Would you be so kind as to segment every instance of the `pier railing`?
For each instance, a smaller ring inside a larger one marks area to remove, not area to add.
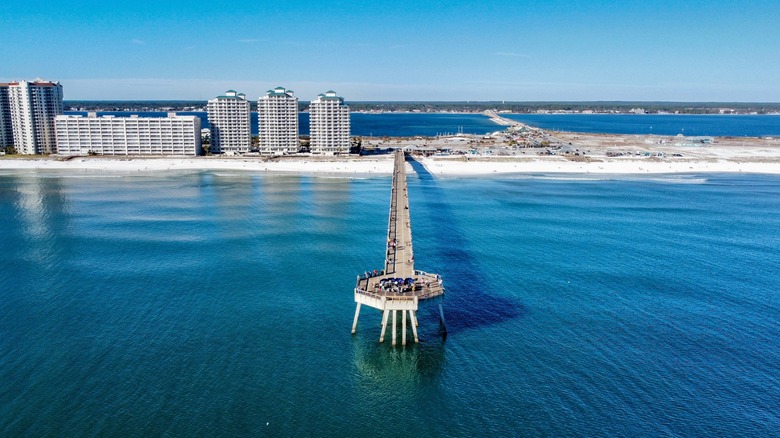
[[[394,300],[405,301],[413,301],[419,299],[416,295],[412,294],[400,295],[394,295],[380,294],[357,288],[356,287],[355,293],[367,296],[367,297],[380,300],[384,298],[390,301]]]

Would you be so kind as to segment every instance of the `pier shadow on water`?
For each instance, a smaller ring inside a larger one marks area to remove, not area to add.
[[[411,209],[418,212],[422,210],[433,216],[430,220],[436,224],[436,230],[432,239],[438,255],[438,260],[443,266],[426,266],[429,257],[422,255],[420,266],[441,273],[447,292],[443,304],[448,333],[454,333],[463,330],[493,325],[522,316],[527,312],[526,307],[519,301],[492,293],[493,282],[489,273],[484,271],[473,255],[468,251],[469,243],[458,226],[452,208],[446,200],[447,194],[439,186],[431,173],[413,157],[407,155],[407,159],[420,180],[419,189],[422,195],[420,199],[425,203],[426,209]],[[420,317],[422,326],[424,320],[438,318],[438,305],[421,305]]]

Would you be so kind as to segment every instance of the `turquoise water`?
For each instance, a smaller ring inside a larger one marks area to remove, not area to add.
[[[780,136],[780,115],[692,115],[656,114],[640,115],[618,114],[502,114],[502,116],[545,129],[577,132],[600,133],[705,136]],[[480,135],[505,129],[481,114],[448,113],[351,113],[351,132],[352,136],[399,137],[447,135],[460,132]],[[127,116],[137,114],[147,117],[166,117],[166,112],[100,112],[99,115]],[[299,126],[301,135],[309,135],[309,113],[299,113]],[[207,112],[183,112],[179,114],[200,116],[203,128],[208,128]],[[252,112],[251,117],[252,134],[257,134],[257,113]],[[86,115],[86,112],[69,112],[65,113]]]
[[[418,267],[442,274],[449,289],[443,303],[450,334],[442,341],[433,305],[420,311],[421,344],[400,348],[378,343],[380,312],[364,310],[355,336],[349,335],[354,308],[351,290],[357,273],[381,266],[390,178],[348,179],[219,172],[117,174],[0,173],[0,215],[6,222],[0,241],[0,436],[57,436],[240,435],[244,436],[599,435],[768,436],[780,431],[780,297],[780,178],[760,175],[718,175],[606,180],[549,176],[488,179],[433,179],[424,174],[408,178]]]
[[[544,129],[574,132],[621,134],[664,135],[707,136],[726,136],[749,137],[774,136],[780,135],[780,115],[718,115],[632,114],[502,114],[502,116]]]

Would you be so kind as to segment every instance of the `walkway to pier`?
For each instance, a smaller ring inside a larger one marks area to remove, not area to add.
[[[383,342],[388,318],[392,317],[392,331],[393,345],[396,345],[396,311],[401,310],[402,327],[402,343],[406,345],[406,327],[407,315],[411,321],[415,342],[418,342],[416,313],[419,301],[439,296],[445,292],[441,279],[438,275],[416,270],[413,250],[411,224],[404,152],[398,149],[395,153],[395,163],[392,184],[384,269],[380,271],[374,271],[358,276],[355,292],[356,310],[352,331],[355,334],[361,305],[365,304],[383,311],[383,321],[380,342]]]
[[[486,110],[482,113],[487,116],[495,123],[502,126],[526,126],[522,123],[505,117],[500,116],[496,111],[492,110]]]

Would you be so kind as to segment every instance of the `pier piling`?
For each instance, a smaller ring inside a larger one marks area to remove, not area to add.
[[[356,308],[352,329],[352,334],[355,334],[359,316],[361,305],[359,301],[356,306]]]
[[[404,346],[406,345],[407,329],[406,331],[407,322],[406,324],[407,314],[407,310],[401,310],[402,320],[402,345]]]
[[[393,309],[392,312],[392,345],[395,346],[396,344],[396,326],[397,314],[397,310]]]
[[[414,337],[414,342],[418,344],[417,324],[415,315],[415,311],[411,310],[410,309],[409,313],[411,325]]]

